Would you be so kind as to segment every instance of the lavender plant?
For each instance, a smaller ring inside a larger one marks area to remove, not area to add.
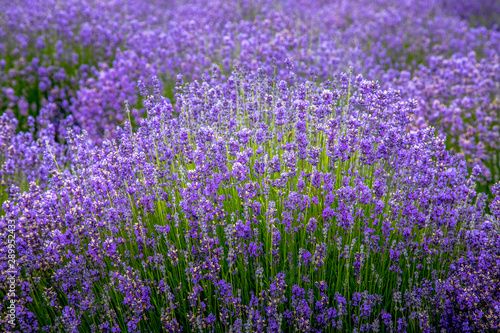
[[[479,167],[468,177],[466,162],[445,149],[445,140],[430,128],[411,130],[410,125],[418,102],[402,99],[397,91],[381,90],[377,83],[343,73],[334,81],[294,83],[268,77],[263,71],[248,71],[236,68],[226,82],[218,81],[218,72],[206,80],[183,84],[182,76],[177,77],[175,107],[162,94],[157,78],[152,95],[144,91],[143,100],[148,115],[134,132],[129,122],[117,130],[118,139],[104,141],[101,147],[92,146],[85,134],[70,133],[71,168],[61,168],[46,150],[45,166],[50,174],[45,191],[32,182],[29,191],[12,190],[12,199],[3,204],[6,215],[0,219],[1,237],[6,240],[8,221],[16,221],[17,253],[17,326],[11,327],[3,314],[1,323],[6,331],[169,331],[226,332],[423,331],[463,329],[465,322],[472,331],[484,331],[498,324],[498,317],[491,316],[489,305],[477,301],[473,313],[453,312],[454,303],[445,303],[443,314],[434,306],[440,296],[453,302],[456,292],[441,286],[441,281],[455,278],[461,255],[468,247],[462,240],[489,222],[483,214],[486,197],[475,192],[475,182],[480,173]],[[3,273],[7,265],[8,253],[2,250],[0,264]],[[498,302],[498,294],[490,294],[489,298]]]
[[[97,64],[101,61],[112,61],[123,42],[125,36],[131,27],[126,24],[119,24],[119,20],[126,22],[131,20],[131,12],[139,19],[149,6],[136,4],[134,11],[120,3],[102,3],[71,1],[42,1],[17,1],[3,4],[0,19],[0,102],[2,141],[0,153],[2,164],[0,172],[2,187],[6,188],[13,183],[23,186],[32,180],[44,184],[47,175],[43,167],[43,151],[48,148],[63,164],[65,160],[65,147],[66,127],[85,127],[79,114],[71,110],[81,82],[95,75]],[[113,15],[114,20],[108,19]]]
[[[476,25],[481,25],[498,27],[500,15],[500,3],[495,0],[486,0],[481,2],[471,1],[463,1],[459,3],[453,3],[450,1],[442,1],[444,8]]]
[[[422,66],[411,76],[409,72],[401,72],[393,81],[393,86],[397,86],[407,96],[412,96],[418,100],[419,106],[416,111],[418,118],[416,125],[431,124],[437,127],[441,133],[447,133],[447,147],[452,150],[464,156],[470,168],[479,164],[484,171],[484,177],[488,185],[492,185],[500,181],[500,71],[498,53],[478,61],[476,53],[472,52],[466,56],[460,56],[456,55],[450,58],[437,57],[431,58],[429,66]],[[481,192],[489,192],[489,186],[483,187]]]
[[[60,2],[22,1],[3,5],[0,22],[0,63],[1,69],[0,84],[3,93],[0,102],[1,111],[12,114],[18,119],[17,130],[28,131],[33,125],[31,117],[37,122],[37,130],[42,131],[48,127],[54,127],[46,131],[64,132],[68,124],[61,121],[71,113],[69,107],[81,80],[85,80],[92,73],[92,69],[101,61],[112,61],[117,50],[123,44],[123,40],[130,25],[124,24],[118,25],[117,20],[126,19],[127,15],[120,15],[119,3],[99,3],[74,1]],[[108,19],[112,14],[117,16],[115,20]]]
[[[469,113],[485,103],[484,94],[477,96],[470,90],[455,93],[453,98],[468,98],[467,107],[457,100],[451,104],[446,92],[449,86],[473,86],[490,81],[498,72],[498,53],[500,42],[498,29],[472,26],[462,18],[465,9],[450,10],[448,1],[341,1],[255,2],[218,0],[175,3],[133,1],[96,4],[92,1],[73,1],[55,2],[51,7],[44,2],[11,3],[2,14],[0,38],[2,62],[0,85],[4,93],[0,108],[12,118],[18,118],[18,130],[33,132],[32,138],[22,137],[10,140],[18,153],[1,152],[5,161],[14,166],[23,177],[15,177],[6,172],[4,183],[33,181],[33,171],[40,167],[47,141],[64,163],[66,127],[75,125],[87,131],[90,138],[98,143],[115,136],[115,128],[128,119],[124,106],[125,100],[129,102],[134,127],[144,111],[136,84],[138,80],[145,82],[153,75],[158,75],[162,83],[163,93],[173,99],[176,73],[182,72],[187,81],[209,75],[214,63],[220,69],[222,82],[229,76],[234,65],[242,64],[252,70],[259,68],[281,79],[288,79],[288,67],[293,66],[296,75],[294,79],[300,82],[326,80],[350,66],[371,79],[379,79],[382,86],[401,89],[405,97],[417,98],[419,105],[427,104],[416,111],[425,121],[420,123],[420,128],[432,125],[447,137],[447,147],[463,154],[472,168],[476,162],[481,164],[491,185],[497,177],[497,164],[490,155],[497,154],[498,139],[494,135],[498,121],[498,104],[493,97],[488,97],[492,105],[487,112],[492,121],[479,125]],[[436,56],[446,66],[474,51],[477,55],[471,66],[487,61],[472,83],[458,84],[455,77],[448,78],[436,68]],[[462,129],[447,125],[448,119],[441,122],[449,113],[442,108],[453,108],[455,114],[460,114]],[[25,167],[21,152],[33,150],[36,145],[41,153],[24,158],[39,158]],[[434,79],[438,79],[439,87],[430,93],[426,89]],[[488,86],[485,91],[492,96],[498,95],[498,87]],[[491,146],[476,140],[484,137],[494,140]],[[39,177],[42,184],[45,176],[42,169]],[[421,70],[419,65],[429,69],[433,74]],[[474,130],[473,141],[468,126]],[[396,78],[398,86],[391,84]]]
[[[500,258],[500,183],[493,186],[494,199],[490,204],[490,210],[492,214],[486,220],[478,229],[467,232],[463,242],[467,245],[466,249],[457,261],[452,263],[447,279],[436,284],[438,292],[434,303],[437,309],[443,313],[442,322],[444,327],[449,330],[478,331],[498,330],[500,321],[500,272],[499,268]]]

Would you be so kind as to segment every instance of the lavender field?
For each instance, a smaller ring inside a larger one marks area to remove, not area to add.
[[[0,3],[0,332],[499,332],[500,326],[500,0],[254,0],[14,0]]]

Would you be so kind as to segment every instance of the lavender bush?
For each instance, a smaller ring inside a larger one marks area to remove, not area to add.
[[[447,1],[222,1],[27,1],[5,3],[0,14],[0,201],[3,205],[0,229],[2,244],[9,243],[9,230],[15,225],[16,242],[0,250],[0,325],[4,331],[85,332],[199,331],[220,332],[364,331],[491,332],[500,326],[500,225],[500,32],[494,20],[498,14],[496,3],[467,1],[456,6]],[[15,271],[16,297],[8,293],[8,269]],[[13,296],[16,302],[16,323],[9,322],[8,307]]]
[[[431,55],[448,57],[454,54],[466,54],[474,50],[481,57],[499,55],[494,51],[500,47],[500,33],[470,26],[466,23],[439,10],[442,4],[425,2],[426,10],[422,10],[423,3],[410,2],[401,8],[400,2],[356,2],[351,4],[333,3],[301,3],[271,6],[259,2],[251,6],[245,3],[231,4],[215,0],[203,5],[198,3],[190,4],[177,8],[176,16],[172,16],[167,29],[162,25],[149,25],[127,38],[126,53],[119,53],[111,65],[102,69],[98,78],[89,80],[78,94],[83,103],[77,104],[73,113],[90,123],[84,126],[92,137],[100,139],[105,132],[112,136],[116,123],[114,117],[118,114],[118,121],[126,118],[122,104],[127,99],[133,106],[137,100],[134,96],[136,80],[145,80],[155,74],[165,83],[164,92],[171,97],[176,74],[181,72],[186,79],[198,79],[207,74],[215,62],[222,71],[224,78],[231,70],[233,65],[240,63],[252,69],[263,68],[268,75],[286,78],[289,64],[293,66],[298,80],[324,80],[352,66],[356,72],[363,73],[372,78],[382,79],[388,70],[415,70],[419,64],[427,64]],[[102,125],[92,119],[109,119]],[[194,18],[200,21],[194,25]]]
[[[478,229],[467,232],[463,243],[468,245],[460,258],[450,266],[450,271],[446,280],[440,281],[437,285],[438,292],[434,304],[444,315],[442,321],[447,330],[478,331],[498,330],[500,322],[500,251],[500,182],[493,187],[494,199],[490,205],[491,215],[482,223]]]
[[[419,116],[416,126],[431,124],[437,127],[440,132],[447,134],[447,147],[465,157],[469,166],[480,165],[485,172],[484,176],[490,185],[500,181],[500,79],[500,62],[498,54],[478,60],[475,53],[471,52],[466,56],[455,55],[450,58],[436,57],[431,58],[428,66],[421,65],[412,76],[406,71],[400,72],[393,80],[393,84],[401,89],[404,95],[411,96],[418,100],[419,106],[416,112]]]
[[[401,99],[396,91],[382,91],[376,83],[346,74],[318,86],[310,82],[290,84],[269,78],[262,71],[236,71],[225,83],[195,82],[183,85],[179,76],[176,107],[160,95],[159,83],[152,95],[144,95],[148,119],[143,119],[136,133],[127,122],[116,140],[106,140],[100,148],[89,146],[86,135],[72,135],[70,145],[73,162],[69,170],[52,163],[46,192],[32,182],[27,193],[13,189],[12,199],[4,204],[6,214],[1,221],[3,238],[9,220],[17,220],[19,296],[17,310],[19,324],[14,328],[3,318],[5,330],[40,331],[219,331],[407,331],[463,328],[466,322],[473,331],[484,331],[485,324],[499,325],[484,312],[448,320],[447,313],[437,312],[434,303],[439,296],[453,301],[454,294],[439,293],[440,281],[454,278],[456,264],[467,245],[461,241],[479,225],[486,225],[485,196],[476,194],[475,182],[479,169],[469,178],[465,162],[446,150],[443,137],[436,137],[432,128],[414,131],[409,128],[417,102]],[[2,252],[2,269],[7,267],[7,252]],[[499,279],[487,282],[494,291]]]
[[[116,127],[128,119],[123,106],[126,99],[129,103],[134,126],[143,112],[137,86],[138,79],[146,82],[155,74],[161,79],[163,93],[172,99],[176,73],[183,73],[185,80],[200,79],[209,73],[214,63],[220,68],[223,81],[237,63],[253,69],[262,68],[269,74],[287,80],[288,66],[293,66],[296,80],[325,80],[350,67],[372,79],[379,79],[383,86],[400,89],[406,98],[426,98],[418,103],[428,105],[416,111],[423,120],[420,129],[430,124],[448,137],[447,146],[464,155],[471,169],[476,163],[482,164],[489,186],[498,180],[497,162],[484,152],[497,153],[498,139],[490,135],[498,131],[498,84],[485,88],[489,101],[485,103],[485,94],[478,96],[467,90],[454,97],[469,99],[465,106],[457,102],[450,104],[445,88],[457,84],[455,77],[440,76],[440,85],[429,98],[426,88],[433,75],[422,73],[419,65],[435,72],[435,56],[448,64],[475,51],[476,57],[472,64],[486,62],[479,76],[475,76],[473,86],[498,77],[498,51],[500,47],[500,34],[498,30],[472,26],[453,10],[446,1],[401,1],[312,2],[230,2],[218,1],[194,1],[166,5],[162,2],[119,1],[100,4],[83,1],[56,2],[50,7],[45,2],[13,3],[2,13],[0,38],[3,72],[0,85],[4,93],[1,109],[18,120],[17,129],[34,134],[27,147],[39,146],[42,151],[49,141],[53,151],[65,151],[66,127],[73,125],[86,130],[90,138],[99,143],[104,139],[114,137]],[[492,120],[479,124],[468,115],[471,108],[490,102],[486,112]],[[441,126],[443,106],[460,115],[462,126]],[[28,175],[21,177],[31,182],[32,167],[26,168],[21,160],[2,152],[6,161]],[[477,142],[478,136],[493,139],[491,147]],[[473,141],[468,126],[475,130]],[[25,151],[26,147],[15,147],[18,152]],[[416,79],[423,83],[415,86]],[[24,142],[26,138],[14,142]]]
[[[71,109],[77,94],[78,86],[90,76],[95,76],[96,66],[99,62],[112,60],[122,44],[127,31],[132,29],[126,24],[119,24],[120,20],[127,22],[131,20],[130,13],[135,13],[137,18],[147,11],[147,6],[141,9],[138,2],[133,11],[120,3],[103,3],[72,1],[34,1],[17,1],[3,4],[0,20],[0,99],[2,142],[1,154],[3,163],[1,168],[2,186],[7,188],[11,183],[22,184],[32,181],[44,182],[46,177],[45,170],[41,169],[43,151],[48,145],[53,153],[64,161],[64,139],[66,135],[66,128],[76,125],[82,126],[81,119],[75,119]]]

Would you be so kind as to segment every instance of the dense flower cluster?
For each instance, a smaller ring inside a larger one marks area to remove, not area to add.
[[[82,114],[74,111],[78,90],[82,83],[98,74],[97,64],[102,61],[107,62],[114,58],[119,50],[128,31],[133,31],[131,12],[139,18],[152,9],[138,1],[131,9],[119,2],[114,3],[70,1],[22,1],[3,3],[0,21],[0,99],[2,142],[0,153],[3,162],[1,173],[3,187],[7,187],[11,182],[20,183],[38,180],[43,183],[45,178],[45,170],[40,170],[43,160],[43,153],[47,146],[63,163],[65,146],[60,144],[67,134],[66,129],[71,126],[77,125],[85,128]],[[97,114],[87,114],[89,118]]]
[[[468,20],[475,25],[483,25],[488,26],[499,25],[500,13],[500,2],[493,0],[484,0],[479,2],[472,0],[465,0],[460,2],[446,1],[442,1],[445,9],[456,15],[457,15],[464,19]]]
[[[448,323],[431,305],[436,296],[431,285],[447,277],[446,269],[462,250],[465,233],[484,221],[485,196],[476,196],[475,181],[479,170],[469,179],[465,162],[446,150],[444,140],[428,129],[413,131],[409,126],[418,103],[402,99],[397,92],[381,90],[376,83],[342,73],[334,82],[290,84],[267,77],[263,72],[237,70],[223,83],[204,81],[177,86],[176,107],[159,95],[158,83],[153,95],[143,95],[148,116],[134,133],[128,122],[115,140],[106,140],[100,148],[90,145],[87,136],[72,134],[69,146],[73,162],[71,168],[63,171],[53,162],[46,192],[33,183],[27,192],[16,191],[4,206],[6,214],[1,223],[3,236],[9,219],[18,221],[18,278],[23,289],[16,305],[21,331],[65,329],[139,332],[144,330],[257,331],[408,331],[446,328]],[[2,269],[6,267],[6,252],[2,252]],[[454,294],[438,294],[453,300]]]
[[[499,329],[500,325],[500,190],[500,183],[493,187],[494,199],[490,205],[490,209],[493,215],[484,221],[477,230],[468,231],[463,243],[468,245],[462,257],[452,264],[447,279],[439,283],[437,296],[435,301],[436,309],[441,310],[444,315],[442,319],[443,326],[450,331],[461,331],[465,332],[486,331],[490,329]]]
[[[485,156],[484,151],[498,146],[498,139],[484,149],[476,139],[490,136],[498,121],[498,84],[483,88],[479,97],[467,90],[452,95],[456,102],[452,104],[442,89],[452,86],[476,86],[499,76],[498,61],[500,46],[500,34],[498,30],[472,26],[461,18],[469,11],[475,17],[482,15],[470,1],[461,6],[451,6],[446,0],[422,1],[329,1],[269,3],[265,1],[193,1],[166,5],[161,1],[116,1],[100,3],[76,1],[13,3],[6,5],[0,21],[0,86],[3,92],[0,107],[9,117],[18,119],[17,130],[33,133],[33,138],[13,139],[12,144],[18,153],[38,146],[42,151],[49,141],[52,151],[65,150],[60,144],[66,137],[66,128],[73,125],[86,130],[90,138],[98,142],[115,136],[116,125],[121,125],[128,119],[123,102],[129,101],[132,122],[137,123],[143,111],[136,81],[148,82],[154,74],[161,78],[163,93],[173,98],[176,75],[181,72],[186,80],[199,79],[209,74],[214,63],[218,66],[223,81],[237,63],[255,70],[260,67],[269,75],[292,80],[325,80],[352,66],[355,72],[380,81],[382,85],[395,88],[391,83],[396,78],[404,78],[398,88],[413,95],[432,98],[437,102],[419,110],[424,120],[420,129],[430,124],[449,137],[448,148],[454,148],[470,160],[470,169],[478,161],[486,171],[486,177],[491,185],[498,171],[490,169],[499,163],[490,160],[492,155]],[[467,65],[482,64],[480,69],[450,77],[440,76],[439,84],[429,97],[428,86],[433,85],[437,62],[456,68],[455,60],[466,57],[473,51],[477,57]],[[467,117],[470,109],[477,106],[484,108],[492,121],[479,121],[481,126]],[[461,116],[462,128],[435,123],[450,111]],[[24,163],[2,150],[5,159],[24,173]],[[295,76],[288,79],[289,66],[294,68]],[[467,80],[472,75],[472,82],[458,83],[457,79]],[[418,65],[422,65],[429,70],[421,72]],[[496,13],[493,3],[489,13]],[[464,106],[457,100],[467,99]],[[29,166],[25,173],[32,174]]]
[[[471,52],[466,56],[455,55],[450,58],[438,57],[431,58],[428,66],[421,65],[412,76],[407,70],[398,74],[393,83],[407,96],[417,99],[419,103],[417,111],[419,118],[417,126],[428,124],[435,126],[442,133],[447,133],[447,147],[465,156],[470,166],[480,165],[485,172],[484,176],[491,184],[500,181],[500,129],[500,61],[499,54],[495,54],[488,58],[478,60],[475,53]]]
[[[12,246],[0,249],[0,326],[3,331],[27,332],[86,331],[94,332],[191,331],[224,332],[321,332],[325,331],[380,332],[488,332],[500,327],[500,30],[496,24],[500,8],[495,0],[451,2],[447,0],[268,1],[224,0],[161,1],[23,0],[3,4],[0,13],[0,186],[0,241],[6,245],[14,224],[16,265],[12,265]],[[16,302],[16,324],[11,325],[7,305]],[[15,272],[15,296],[5,290]]]

